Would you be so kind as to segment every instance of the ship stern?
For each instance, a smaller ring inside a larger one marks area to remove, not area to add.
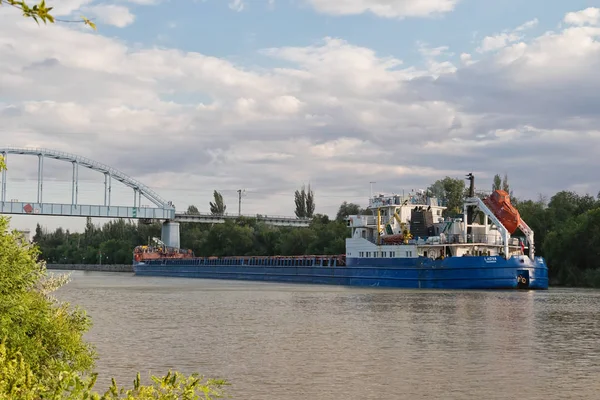
[[[515,270],[516,286],[517,289],[528,290],[548,290],[548,268],[544,258],[542,257],[536,257],[532,260],[525,256],[521,256],[510,259],[517,263]]]

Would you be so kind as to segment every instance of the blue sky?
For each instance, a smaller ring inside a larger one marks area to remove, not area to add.
[[[456,54],[473,51],[481,38],[510,29],[537,18],[540,24],[529,32],[532,36],[556,28],[566,12],[585,8],[599,3],[591,0],[506,0],[502,1],[464,0],[458,3],[454,11],[434,17],[416,18],[382,18],[368,12],[357,15],[332,15],[321,13],[302,1],[276,1],[271,7],[267,0],[250,0],[239,13],[231,9],[226,0],[168,2],[153,6],[135,5],[131,7],[136,16],[136,23],[124,28],[114,28],[109,25],[102,26],[102,33],[110,36],[115,35],[131,43],[141,43],[147,46],[165,46],[178,48],[187,51],[195,51],[241,62],[268,66],[271,60],[261,57],[258,51],[263,48],[290,46],[307,46],[325,37],[342,38],[358,46],[368,47],[383,55],[392,55],[412,64],[421,61],[416,42],[424,42],[433,47],[448,46]]]
[[[388,193],[424,187],[445,176],[460,177],[472,170],[483,188],[489,186],[495,173],[506,174],[518,198],[548,197],[563,189],[596,194],[600,188],[596,172],[600,167],[600,117],[593,111],[600,108],[600,11],[598,1],[389,0],[246,0],[241,10],[230,7],[230,0],[187,1],[137,0],[49,0],[59,18],[74,19],[83,14],[97,21],[97,33],[77,24],[36,25],[5,6],[0,11],[0,143],[24,147],[47,147],[88,157],[108,164],[141,181],[184,210],[191,204],[206,212],[213,190],[221,190],[230,209],[236,210],[238,188],[247,190],[242,211],[250,213],[293,215],[293,191],[310,182],[315,192],[317,212],[334,215],[343,200],[366,204],[371,180],[378,181],[374,190]],[[10,159],[9,198],[35,199],[36,165],[24,156]],[[70,202],[70,165],[48,162],[44,191],[52,202]],[[103,175],[89,173],[80,200],[102,204]],[[132,198],[127,188],[115,188],[115,201],[128,206]],[[50,227],[65,223],[80,228],[81,220],[39,219]],[[15,223],[36,226],[33,219],[14,219]]]

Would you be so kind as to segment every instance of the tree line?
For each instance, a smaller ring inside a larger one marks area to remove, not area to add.
[[[181,247],[192,249],[197,256],[339,254],[345,253],[345,241],[350,232],[344,220],[348,215],[370,213],[359,205],[351,202],[342,202],[334,218],[315,212],[315,196],[309,185],[307,190],[303,187],[293,194],[297,217],[311,219],[309,228],[278,227],[267,225],[254,218],[240,217],[218,224],[181,223],[180,227]],[[511,200],[523,218],[535,232],[536,254],[545,257],[550,269],[551,285],[589,286],[600,287],[600,196],[582,195],[569,191],[560,191],[549,199],[542,197],[536,200],[521,199],[512,195]],[[44,259],[52,263],[91,263],[126,264],[132,262],[132,250],[137,245],[149,243],[153,237],[160,237],[161,223],[146,224],[122,220],[110,221],[101,226],[94,226],[88,219],[84,232],[75,233],[59,228],[51,233],[38,225],[33,239],[39,245]],[[426,189],[427,194],[441,199],[448,208],[443,212],[445,217],[461,216],[468,189],[464,179],[446,177],[436,181]],[[512,193],[507,176],[496,175],[488,190],[475,193],[481,197],[498,188]],[[215,190],[214,199],[209,205],[212,214],[223,214],[226,209],[222,196]],[[198,213],[198,207],[190,206],[187,213]],[[525,236],[517,231],[516,236]]]

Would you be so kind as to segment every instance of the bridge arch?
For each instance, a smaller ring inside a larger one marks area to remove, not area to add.
[[[230,215],[215,216],[211,214],[199,214],[195,215],[177,214],[173,203],[164,199],[146,185],[120,171],[105,164],[80,156],[66,152],[43,148],[0,147],[0,153],[5,159],[7,166],[10,162],[7,158],[9,154],[38,156],[38,195],[37,202],[21,202],[17,200],[6,201],[7,185],[7,170],[2,170],[2,180],[0,210],[0,214],[12,214],[19,215],[34,214],[52,216],[115,218],[132,218],[147,221],[164,221],[161,238],[168,246],[179,247],[179,222],[210,223],[223,223],[227,219],[234,219],[240,216]],[[49,158],[72,163],[73,168],[72,183],[72,204],[48,203],[43,203],[43,162],[45,158]],[[78,172],[80,166],[105,174],[105,194],[104,205],[86,205],[78,204]],[[134,206],[111,206],[110,201],[111,187],[113,178],[134,190]],[[276,225],[306,227],[310,225],[310,219],[300,219],[292,217],[273,216],[269,217],[256,215],[256,218],[266,223]],[[158,207],[153,208],[144,206],[140,208],[142,195]]]
[[[80,166],[102,173],[105,177],[105,206],[110,206],[110,198],[113,178],[134,190],[134,205],[144,197],[160,208],[167,209],[175,208],[170,201],[168,202],[151,189],[142,183],[120,171],[105,164],[92,160],[88,158],[65,152],[43,148],[31,148],[5,147],[0,149],[0,153],[5,159],[8,166],[7,154],[13,154],[38,156],[38,203],[42,203],[43,197],[43,158],[49,158],[72,163],[73,167],[72,186],[72,204],[77,205],[78,181],[78,170]],[[6,169],[2,173],[2,202],[6,202]]]

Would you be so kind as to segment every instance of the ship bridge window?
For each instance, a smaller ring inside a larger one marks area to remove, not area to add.
[[[395,251],[390,251],[390,255],[391,259],[393,257],[395,257]]]

